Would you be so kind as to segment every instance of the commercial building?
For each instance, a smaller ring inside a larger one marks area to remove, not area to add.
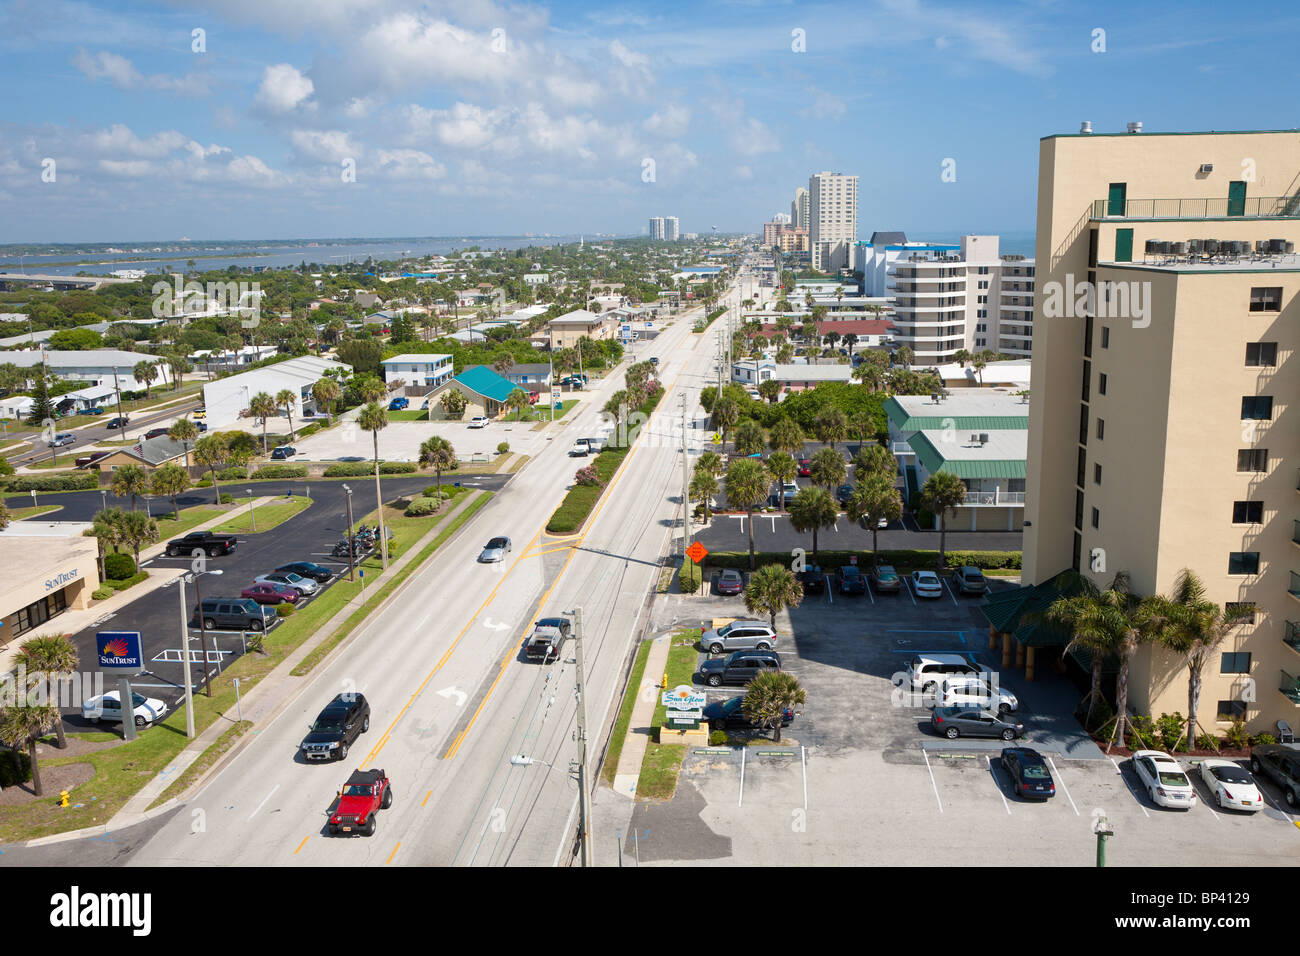
[[[875,231],[869,241],[857,243],[855,253],[855,268],[862,272],[862,294],[869,297],[887,296],[890,285],[889,267],[900,258],[915,254],[939,256],[954,255],[961,249],[958,245],[908,241],[903,231]]]
[[[148,385],[152,387],[164,387],[173,383],[169,367],[159,356],[116,349],[72,350],[54,350],[36,349],[4,353],[4,360],[26,370],[44,365],[49,374],[63,380],[81,382],[91,385],[108,385],[126,391],[146,391],[146,383],[135,378],[133,370],[139,362],[156,364],[158,376]]]
[[[933,370],[938,374],[945,389],[966,388],[999,387],[1015,390],[1026,390],[1030,388],[1031,376],[1031,359],[1020,359],[989,362],[982,368],[977,368],[971,363],[954,363],[938,366]]]
[[[843,269],[854,269],[853,251],[857,238],[858,176],[822,171],[810,177],[808,190],[809,202],[809,248],[813,268],[825,272],[836,272]]]
[[[604,339],[614,338],[617,325],[616,320],[611,316],[597,314],[583,309],[577,309],[551,320],[546,326],[549,336],[549,346],[551,350],[574,347],[581,338]]]
[[[380,362],[386,384],[400,380],[407,385],[419,387],[431,386],[436,388],[442,385],[454,375],[453,360],[451,354],[441,353],[425,354],[415,353],[398,355]]]
[[[0,563],[7,571],[0,580],[0,657],[13,648],[10,642],[44,632],[46,623],[69,608],[83,609],[88,606],[93,591],[99,586],[97,540],[81,533],[91,526],[83,522],[52,522],[30,519],[12,523],[0,533]],[[0,665],[0,674],[9,669]]]
[[[1076,570],[1104,587],[1123,570],[1137,594],[1169,593],[1183,568],[1192,569],[1204,583],[1208,601],[1254,605],[1253,622],[1234,631],[1212,653],[1196,718],[1205,731],[1223,733],[1238,716],[1252,732],[1276,732],[1275,721],[1300,717],[1300,497],[1297,493],[1300,374],[1300,262],[1293,251],[1300,238],[1300,131],[1273,132],[1076,134],[1047,136],[1040,142],[1037,238],[1040,271],[1035,317],[1024,581],[1042,586],[1064,570]],[[1187,713],[1187,667],[1181,656],[1144,644],[1135,654],[1129,672],[1129,704],[1137,714]],[[1004,662],[1025,648],[1008,626],[994,625],[1004,636]],[[1250,157],[1252,176],[1243,176],[1243,157]]]
[[[664,233],[663,238],[667,241],[678,241],[680,237],[679,218],[674,216],[664,217]]]
[[[209,427],[215,430],[239,423],[253,396],[263,392],[275,397],[282,390],[287,389],[294,394],[293,415],[296,421],[318,414],[311,390],[312,386],[329,372],[351,373],[351,367],[337,361],[313,356],[304,356],[230,376],[204,385],[204,403]]]

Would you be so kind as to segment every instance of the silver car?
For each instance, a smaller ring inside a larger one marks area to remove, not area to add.
[[[493,563],[503,561],[505,556],[512,551],[511,540],[507,537],[493,537],[481,553],[478,562],[483,563]]]
[[[320,587],[316,581],[291,572],[276,572],[255,577],[255,582],[278,584],[293,588],[303,595],[315,594]]]
[[[766,622],[749,620],[738,620],[719,628],[704,631],[700,644],[711,653],[717,654],[725,651],[744,650],[774,650],[778,644],[778,635]]]

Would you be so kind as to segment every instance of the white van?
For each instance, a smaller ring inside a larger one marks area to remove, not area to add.
[[[950,677],[957,676],[979,676],[982,670],[965,657],[957,654],[929,654],[914,656],[909,663],[908,672],[913,689],[933,693],[937,691],[941,682]]]

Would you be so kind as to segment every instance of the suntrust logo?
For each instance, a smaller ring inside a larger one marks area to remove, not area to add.
[[[205,285],[196,281],[183,282],[180,274],[173,274],[174,285],[159,280],[150,288],[154,297],[151,308],[154,318],[170,318],[211,314],[239,314],[242,328],[256,328],[260,323],[260,306],[262,294],[259,282],[210,282]]]
[[[50,926],[64,928],[93,927],[131,927],[134,937],[148,936],[151,932],[151,914],[152,902],[150,893],[82,893],[75,884],[68,893],[56,893],[51,898]]]
[[[1130,319],[1134,328],[1145,328],[1150,325],[1151,285],[1150,281],[1106,281],[1095,284],[1085,281],[1076,283],[1073,274],[1066,273],[1065,282],[1049,281],[1043,285],[1043,315],[1048,318],[1084,318],[1089,317]]]

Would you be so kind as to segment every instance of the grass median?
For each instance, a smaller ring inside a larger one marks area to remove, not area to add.
[[[619,710],[606,753],[602,770],[602,777],[607,784],[613,784],[621,754],[630,725],[632,713],[638,698],[645,673],[646,664],[652,641],[643,641],[638,649]]]
[[[549,533],[558,534],[570,533],[582,526],[605,490],[610,480],[631,449],[626,447],[606,449],[597,455],[594,462],[600,481],[599,485],[575,485],[568,493],[549,521],[546,529]]]
[[[295,496],[291,498],[285,498],[271,504],[264,504],[251,509],[244,505],[232,515],[230,519],[216,526],[213,531],[217,533],[262,533],[273,529],[312,505],[312,499],[302,496]]]
[[[637,797],[645,799],[670,799],[675,793],[680,769],[687,748],[683,745],[662,744],[652,741],[647,747],[637,785]],[[691,685],[698,660],[698,644],[701,634],[700,629],[688,629],[673,634],[666,667],[667,687],[671,688],[681,684]],[[665,722],[667,709],[661,699],[656,705],[652,722],[657,741],[658,730]]]

